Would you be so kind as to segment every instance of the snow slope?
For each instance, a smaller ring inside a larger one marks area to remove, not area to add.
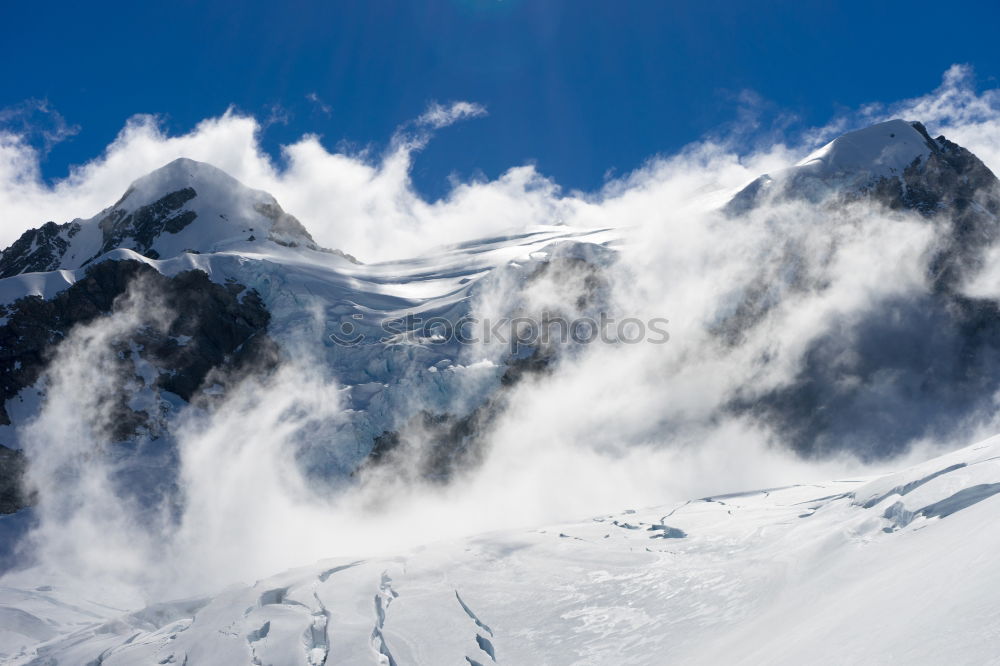
[[[900,174],[916,160],[925,160],[931,153],[925,137],[905,120],[895,119],[851,132],[837,138],[803,159],[793,168],[801,172],[807,172],[817,177],[831,177],[842,174],[848,174],[875,177]]]
[[[732,213],[741,213],[773,197],[799,198],[817,202],[834,192],[848,195],[867,190],[883,179],[901,179],[908,167],[927,163],[929,156],[942,149],[910,122],[895,119],[843,134],[789,168],[760,176],[733,197],[727,208]]]
[[[1,640],[12,664],[298,664],[886,664],[996,664],[1000,637],[1000,570],[993,561],[999,545],[1000,438],[995,438],[909,469],[872,480],[845,480],[699,499],[671,506],[631,510],[538,529],[500,532],[426,546],[388,557],[329,560],[207,597],[118,612],[67,599],[65,590],[8,586],[0,589],[0,616],[9,618]]]

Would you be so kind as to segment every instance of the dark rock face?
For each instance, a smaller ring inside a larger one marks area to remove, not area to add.
[[[31,501],[29,494],[22,488],[21,480],[25,470],[26,463],[24,454],[20,451],[0,445],[0,514],[9,514],[14,513],[29,505]]]
[[[922,135],[931,151],[931,155],[924,164],[914,164],[907,168],[903,176],[905,191],[897,191],[896,195],[888,200],[889,205],[914,209],[926,214],[932,214],[944,205],[964,212],[972,201],[982,200],[991,214],[999,212],[994,192],[989,191],[996,183],[996,177],[973,153],[941,136],[931,139],[924,126],[917,121],[911,125]]]
[[[142,288],[159,297],[170,312],[178,314],[166,330],[144,328],[136,332],[134,340],[143,358],[161,370],[156,387],[190,400],[212,370],[227,367],[236,369],[275,358],[276,346],[266,333],[270,316],[256,292],[235,284],[224,286],[212,283],[202,271],[189,271],[167,278],[145,264],[133,261],[105,261],[88,268],[84,278],[48,301],[38,297],[26,297],[6,306],[7,321],[0,330],[0,400],[6,401],[38,380],[50,359],[52,347],[65,337],[73,326],[86,323],[115,311],[118,300],[136,280],[143,280]],[[6,410],[0,405],[0,423],[10,423]],[[132,422],[125,418],[123,427],[128,431]]]
[[[103,245],[97,256],[122,246],[130,238],[134,244],[132,248],[141,254],[155,259],[159,256],[150,248],[162,233],[178,233],[197,218],[193,211],[180,211],[184,204],[197,196],[195,190],[190,186],[164,196],[152,203],[137,209],[132,213],[116,208],[98,222],[103,235]]]
[[[199,392],[202,387],[234,381],[251,372],[268,372],[278,365],[278,347],[266,332],[271,317],[257,293],[238,284],[213,284],[204,272],[191,270],[169,278],[137,261],[106,261],[88,267],[85,277],[47,302],[39,297],[25,297],[5,307],[6,322],[0,329],[0,423],[11,423],[4,403],[24,388],[35,384],[52,361],[54,349],[76,325],[84,325],[121,310],[125,293],[138,288],[152,307],[162,307],[169,315],[162,321],[138,327],[128,338],[114,342],[120,363],[104,371],[121,373],[123,382],[107,413],[109,443],[122,442],[120,456],[142,458],[140,440],[156,440],[162,435],[159,415],[130,408],[130,400],[138,388],[167,391],[189,402],[204,398],[207,407],[212,399]],[[150,506],[171,489],[171,450],[156,452],[163,466],[149,479],[149,465],[122,466],[123,483],[138,499],[150,499]],[[0,513],[18,511],[32,500],[20,487],[26,459],[21,452],[0,446]],[[133,360],[136,355],[153,368],[156,373],[151,385],[137,374]]]
[[[153,259],[160,258],[151,247],[162,233],[178,233],[197,218],[195,212],[181,210],[184,204],[196,196],[195,189],[188,187],[168,194],[151,204],[141,207],[130,213],[117,205],[98,222],[103,235],[103,244],[97,254],[88,261],[119,247],[127,247]],[[69,246],[69,242],[80,230],[80,224],[76,222],[59,225],[49,222],[39,228],[27,231],[0,256],[0,279],[25,273],[57,270]],[[128,191],[119,203],[128,197]]]
[[[855,189],[828,192],[801,182],[814,179],[807,173],[795,173],[775,189],[765,187],[771,177],[763,175],[734,196],[723,210],[732,217],[737,217],[766,203],[784,200],[806,200],[831,210],[850,202],[870,201],[890,209],[917,212],[931,223],[946,226],[946,246],[940,250],[932,265],[937,281],[953,286],[964,276],[981,266],[981,250],[998,238],[997,217],[1000,213],[1000,183],[988,167],[971,152],[941,136],[933,140],[920,122],[912,122],[912,126],[921,135],[930,154],[926,159],[917,158],[898,176],[882,176]],[[824,193],[818,199],[817,192]]]
[[[989,410],[992,396],[1000,387],[1000,308],[994,301],[972,299],[959,292],[962,282],[982,268],[983,252],[999,238],[1000,183],[991,171],[969,151],[943,138],[931,139],[922,125],[914,123],[930,149],[930,157],[911,163],[900,177],[882,178],[859,191],[834,193],[829,200],[814,203],[834,216],[838,207],[852,201],[869,201],[892,210],[914,211],[939,229],[940,242],[929,262],[928,293],[881,303],[858,322],[846,323],[810,346],[802,368],[790,386],[758,395],[748,388],[732,398],[731,409],[775,428],[784,441],[806,455],[820,455],[846,449],[872,459],[899,453],[916,438],[953,436],[973,415]],[[763,270],[756,280],[744,288],[744,296],[731,315],[717,325],[716,332],[725,347],[742,345],[748,332],[765,320],[776,303],[771,286],[784,277],[784,287],[791,291],[822,291],[826,285],[809,282],[796,267],[799,263],[795,247],[785,247],[786,258]],[[740,207],[753,200],[760,188],[759,181],[740,194]],[[737,225],[739,206],[728,210]],[[796,196],[792,187],[785,194]]]
[[[934,278],[941,288],[953,288],[965,277],[981,268],[982,251],[998,238],[997,218],[1000,214],[1000,181],[972,152],[940,136],[932,140],[921,123],[912,124],[924,137],[932,152],[926,161],[913,163],[904,172],[901,178],[883,178],[870,188],[868,194],[891,209],[913,210],[935,223],[946,225],[945,244],[932,261]]]
[[[874,313],[859,322],[827,334],[809,347],[802,367],[789,386],[762,394],[745,393],[734,397],[730,407],[738,413],[749,415],[775,428],[785,442],[806,455],[824,455],[847,449],[870,460],[902,453],[910,442],[925,437],[946,438],[958,436],[973,415],[993,412],[993,394],[1000,389],[1000,310],[994,302],[934,294],[917,299],[900,299],[882,303]]]
[[[893,210],[912,210],[928,218],[947,217],[956,221],[956,231],[962,240],[993,239],[992,228],[983,222],[1000,213],[1000,189],[995,175],[973,153],[941,136],[933,140],[920,122],[914,122],[910,125],[921,135],[930,154],[925,159],[917,158],[898,176],[882,176],[867,182],[859,182],[845,190],[833,190],[810,186],[816,178],[810,172],[792,169],[790,175],[775,183],[769,175],[761,176],[737,194],[723,209],[730,217],[737,217],[767,203],[789,200],[804,200],[833,209],[845,203],[861,200],[871,200]]]
[[[0,279],[24,273],[49,271],[57,269],[69,245],[69,241],[80,229],[80,225],[74,222],[61,225],[52,222],[48,222],[41,227],[24,232],[0,257]]]

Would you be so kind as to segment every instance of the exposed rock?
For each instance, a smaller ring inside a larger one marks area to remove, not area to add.
[[[124,373],[119,392],[107,409],[108,442],[123,442],[143,437],[155,439],[161,435],[160,414],[134,409],[129,405],[137,388],[167,391],[188,401],[212,399],[198,392],[203,386],[223,384],[251,372],[268,372],[276,366],[279,350],[267,333],[270,316],[257,293],[238,284],[219,285],[210,281],[204,272],[191,270],[169,278],[138,261],[105,261],[87,268],[85,277],[48,301],[35,297],[22,298],[6,307],[7,322],[0,327],[0,423],[10,424],[5,402],[26,387],[35,385],[53,359],[53,351],[75,326],[85,325],[121,309],[123,295],[137,286],[152,307],[161,307],[167,312],[166,325],[141,325],[128,338],[114,342],[120,364],[103,371]],[[0,513],[19,510],[31,501],[21,490],[20,480],[25,466],[21,452],[0,447]],[[145,480],[135,495],[152,495],[169,490],[171,472],[163,468],[158,479]],[[156,374],[152,385],[136,374],[133,355],[152,366]],[[122,468],[123,475],[137,472]]]
[[[26,462],[24,454],[20,451],[0,445],[0,514],[10,514],[29,506],[33,499],[24,491],[21,481],[25,470]]]
[[[931,266],[934,279],[941,288],[955,288],[962,279],[981,267],[982,251],[997,239],[1000,210],[1000,183],[988,167],[971,152],[941,136],[932,141],[921,123],[912,124],[925,138],[932,152],[926,161],[912,163],[899,178],[882,178],[870,188],[871,196],[891,209],[913,210],[938,223],[949,225],[944,237],[946,243],[933,260]]]
[[[168,194],[150,204],[141,207],[130,213],[120,208],[115,208],[99,221],[99,226],[103,235],[103,245],[94,258],[119,247],[127,247],[152,258],[159,258],[149,251],[161,233],[177,233],[196,219],[197,215],[192,211],[181,211],[184,204],[197,196],[194,188],[188,187]]]
[[[65,337],[73,326],[86,323],[114,311],[118,300],[137,279],[143,279],[143,288],[158,296],[169,311],[178,315],[164,332],[147,327],[137,331],[133,339],[143,358],[162,371],[156,385],[189,401],[211,370],[223,367],[239,368],[274,357],[276,348],[266,332],[270,316],[256,292],[234,284],[225,286],[213,283],[202,271],[188,271],[173,277],[164,276],[145,264],[134,261],[105,261],[89,267],[83,278],[48,301],[36,296],[23,298],[7,306],[7,322],[0,327],[0,399],[4,402],[38,380],[50,359],[53,346]],[[10,423],[6,410],[0,404],[0,423]]]
[[[0,279],[28,272],[40,272],[61,269],[74,270],[117,248],[129,249],[152,259],[167,259],[183,251],[212,251],[220,244],[230,243],[240,238],[262,238],[261,229],[254,233],[256,225],[266,229],[266,240],[287,247],[301,247],[337,255],[356,263],[356,259],[342,252],[319,247],[302,224],[287,212],[267,193],[249,188],[216,167],[181,157],[136,180],[115,204],[92,218],[59,225],[52,222],[26,232],[0,256]]]
[[[0,279],[28,272],[39,272],[55,270],[59,267],[61,260],[69,246],[69,241],[80,229],[79,223],[73,222],[60,225],[53,222],[48,222],[41,227],[24,232],[0,257]]]

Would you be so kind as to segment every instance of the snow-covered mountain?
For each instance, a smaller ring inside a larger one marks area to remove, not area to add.
[[[224,172],[210,165],[187,159],[178,159],[134,182],[117,203],[92,218],[59,225],[52,222],[24,233],[0,258],[0,278],[29,273],[79,269],[114,249],[128,249],[150,258],[173,257],[186,252],[217,252],[233,246],[243,247],[255,241],[318,249],[308,232],[295,218],[287,214],[270,195],[246,187]]]
[[[276,360],[307,353],[326,366],[347,389],[350,418],[327,433],[328,443],[304,463],[320,476],[338,478],[352,474],[376,448],[396,439],[395,431],[416,417],[410,394],[421,392],[427,417],[442,424],[440,468],[461,444],[448,434],[449,424],[467,414],[444,414],[458,384],[474,393],[472,410],[500,386],[508,369],[505,354],[469,369],[462,364],[462,345],[454,340],[435,341],[434,332],[407,319],[456,321],[469,313],[480,280],[524,281],[561,262],[608,263],[617,237],[611,230],[570,228],[556,225],[442,249],[437,255],[365,266],[343,252],[318,247],[305,229],[267,194],[249,189],[211,165],[180,159],[134,182],[119,202],[92,218],[28,231],[0,257],[4,278],[0,280],[0,446],[21,450],[18,427],[33,418],[45,389],[39,383],[49,362],[48,351],[74,327],[119,310],[130,287],[140,284],[140,300],[170,312],[167,324],[147,325],[129,353],[141,388],[128,387],[113,414],[112,441],[171,439],[168,422],[181,406],[218,390],[229,379],[272,369]],[[336,337],[347,329],[364,342],[347,346]]]
[[[875,457],[904,449],[912,439],[945,436],[976,411],[987,408],[997,387],[995,359],[1000,347],[1000,310],[995,300],[970,297],[965,285],[984,268],[986,253],[999,237],[1000,186],[995,175],[972,153],[941,136],[933,140],[921,123],[894,120],[842,135],[788,169],[759,177],[730,199],[724,211],[736,221],[747,216],[789,216],[835,223],[854,206],[872,206],[888,215],[914,215],[936,235],[927,252],[924,290],[884,301],[847,329],[833,330],[812,343],[795,381],[772,391],[749,387],[733,400],[733,408],[781,426],[788,441],[802,451],[823,454],[844,446]],[[731,344],[741,344],[752,332],[766,329],[768,318],[781,304],[773,295],[783,289],[785,300],[823,290],[826,286],[809,278],[802,249],[790,241],[779,250],[785,256],[776,264],[764,268],[742,288],[739,304],[717,324],[720,335]],[[900,405],[896,391],[886,391],[886,385],[907,386],[907,406]]]
[[[896,119],[881,123],[840,136],[791,167],[775,173],[762,175],[737,194],[727,205],[728,211],[738,214],[775,198],[800,199],[819,202],[835,192],[841,201],[867,196],[875,197],[891,208],[909,208],[931,215],[945,209],[964,211],[969,208],[995,217],[998,212],[996,195],[991,187],[996,178],[974,154],[941,136],[932,139],[923,124]]]
[[[168,299],[183,316],[172,321],[160,344],[136,352],[159,369],[150,404],[175,403],[161,388],[190,402],[211,370],[226,370],[243,362],[231,356],[248,341],[290,356],[308,349],[351,389],[346,397],[355,414],[315,464],[340,474],[349,473],[416,417],[455,424],[487,401],[508,371],[518,374],[525,363],[503,352],[472,369],[463,365],[463,345],[434,339],[434,333],[407,322],[408,316],[457,322],[469,315],[485,288],[513,293],[551,268],[580,264],[592,266],[591,275],[575,271],[572,292],[583,295],[616,258],[615,246],[628,240],[624,230],[546,226],[449,248],[411,260],[364,266],[342,251],[319,248],[302,225],[266,193],[249,189],[212,166],[181,158],[136,181],[116,204],[89,219],[30,230],[0,256],[0,378],[0,444],[19,449],[15,425],[32,414],[46,350],[73,326],[111,311],[135,274],[159,274],[153,281],[174,294]],[[828,208],[863,200],[919,215],[941,230],[941,241],[929,263],[933,287],[919,300],[889,304],[903,320],[898,336],[922,336],[928,328],[953,342],[954,355],[941,358],[941,345],[924,345],[926,357],[901,359],[894,372],[923,374],[926,366],[940,369],[924,380],[920,401],[965,400],[996,383],[988,369],[1000,338],[1000,312],[992,301],[967,299],[962,292],[962,279],[982,266],[982,253],[995,239],[1000,203],[998,180],[973,154],[941,137],[932,140],[921,124],[895,120],[844,135],[783,172],[762,176],[734,196],[724,209],[736,218],[797,201]],[[895,363],[866,341],[822,340],[816,355],[840,344],[851,346],[852,367],[830,370],[821,357],[791,388],[762,394],[751,387],[733,397],[730,409],[786,423],[786,436],[806,451],[851,446],[876,456],[894,451],[926,429],[951,428],[955,423],[915,422],[913,431],[894,435],[871,424],[827,417],[831,407],[857,408],[863,402],[878,410],[878,395],[865,394],[866,379]],[[763,272],[744,286],[738,302],[714,324],[719,338],[735,346],[766,321],[775,306],[776,284],[793,294],[816,289],[800,275],[803,259],[789,246],[776,274]],[[164,420],[159,407],[130,419],[158,433]],[[222,335],[217,314],[225,309],[241,312],[240,325]],[[462,413],[453,413],[454,384],[473,394]],[[410,410],[412,392],[422,394],[424,417]],[[357,346],[336,343],[345,332],[364,341]],[[860,377],[848,392],[843,376]],[[520,312],[512,296],[505,314]],[[195,292],[211,297],[191,302]],[[205,287],[179,286],[178,280]]]
[[[171,520],[185,498],[182,440],[247,387],[289,368],[337,385],[336,405],[289,406],[282,414],[307,425],[283,434],[293,446],[288,456],[320,495],[342,493],[374,473],[444,487],[483,463],[490,433],[519,387],[549,376],[584,352],[582,344],[465,343],[455,332],[469,318],[631,315],[614,296],[629,290],[629,266],[620,266],[623,249],[635,242],[629,227],[574,227],[556,222],[442,249],[406,260],[364,265],[349,254],[351,248],[325,249],[268,194],[244,186],[217,168],[182,158],[134,182],[117,203],[89,219],[29,230],[0,256],[0,653],[16,663],[973,663],[985,654],[972,638],[992,630],[996,597],[987,561],[996,537],[990,518],[1000,486],[994,439],[897,474],[694,500],[532,530],[474,536],[389,556],[326,562],[199,598],[147,605],[37,578],[30,550],[18,550],[47,494],[65,484],[67,502],[94,460],[108,461],[107,481],[117,502],[137,510],[133,520]],[[788,169],[759,177],[732,197],[710,222],[737,232],[753,224],[767,229],[775,219],[856,227],[855,208],[929,230],[925,275],[801,340],[801,361],[780,383],[768,375],[788,351],[767,341],[787,310],[807,309],[832,288],[810,265],[833,261],[838,237],[816,250],[779,234],[755,270],[720,299],[698,347],[683,348],[679,371],[655,364],[641,371],[682,374],[684,362],[719,370],[748,356],[746,374],[703,419],[767,424],[785,447],[820,460],[846,453],[877,461],[906,451],[915,442],[959,433],[1000,391],[1000,305],[968,294],[965,283],[982,269],[996,240],[1000,182],[971,152],[901,119],[846,134]],[[684,425],[649,416],[648,430],[681,431]],[[872,631],[879,618],[905,613],[882,637]],[[62,412],[84,412],[88,434]],[[46,447],[65,447],[65,459],[46,458]],[[899,596],[928,602],[899,609]]]

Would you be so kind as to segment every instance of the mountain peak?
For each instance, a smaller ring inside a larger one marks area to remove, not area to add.
[[[297,219],[285,212],[269,193],[249,188],[216,166],[186,158],[179,158],[135,180],[117,202],[91,219],[58,225],[51,222],[40,228],[27,231],[0,257],[0,278],[24,273],[78,268],[112,250],[124,248],[154,259],[167,258],[186,252],[207,253],[229,248],[253,249],[259,242],[319,250],[311,235]]]
[[[804,200],[816,203],[832,196],[842,200],[872,198],[894,209],[911,209],[929,217],[942,210],[962,211],[977,192],[990,200],[984,207],[993,215],[997,179],[987,167],[969,151],[941,136],[933,140],[921,122],[895,119],[843,134],[809,155],[794,166],[760,176],[734,196],[724,208],[726,214],[739,215],[768,202],[791,200]]]
[[[287,246],[301,246],[318,249],[311,236],[298,220],[283,211],[277,201],[268,193],[247,187],[224,171],[210,164],[186,158],[178,158],[133,182],[124,195],[99,222],[105,232],[105,251],[122,246],[115,237],[131,238],[143,244],[144,238],[158,237],[148,246],[160,256],[174,255],[187,249],[212,252],[223,244],[242,241],[269,240]],[[192,222],[196,222],[190,230],[185,229]]]
[[[916,160],[925,160],[934,149],[926,136],[916,129],[915,124],[899,119],[895,119],[847,133],[835,139],[802,160],[793,168],[816,177],[829,177],[841,174],[866,174],[870,177],[889,176],[901,173]]]
[[[250,193],[270,198],[267,194],[247,187],[224,171],[210,164],[186,158],[178,158],[150,172],[132,182],[122,197],[112,208],[134,209],[149,204],[170,193],[189,187],[195,190],[200,196],[217,200],[244,200]]]

